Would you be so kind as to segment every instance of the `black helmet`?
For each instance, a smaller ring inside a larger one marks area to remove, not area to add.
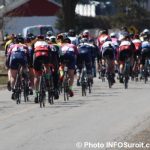
[[[53,34],[53,32],[51,31],[49,31],[45,34],[48,36],[52,36]]]
[[[17,43],[24,43],[24,38],[21,36],[16,36],[15,41]]]
[[[75,36],[76,36],[75,30],[74,29],[70,29],[68,32],[68,36],[74,37]]]
[[[43,35],[39,35],[38,34],[37,39],[42,39],[43,41],[44,37]]]

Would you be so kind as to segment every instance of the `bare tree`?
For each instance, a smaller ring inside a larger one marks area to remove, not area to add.
[[[80,1],[78,0],[61,0],[62,3],[63,15],[65,31],[66,31],[71,28],[74,28],[75,26],[75,12],[76,4]]]

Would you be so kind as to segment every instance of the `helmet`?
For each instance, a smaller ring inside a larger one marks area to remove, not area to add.
[[[57,40],[61,39],[62,41],[63,39],[63,35],[62,34],[58,34],[57,36]]]
[[[25,40],[25,42],[30,43],[31,42],[31,38],[27,37]]]
[[[126,26],[122,26],[124,27],[121,27],[121,30],[125,31],[129,31],[128,30]]]
[[[113,31],[110,35],[111,38],[116,37],[116,33],[114,32]]]
[[[82,38],[80,41],[80,43],[88,43],[88,38]]]
[[[84,30],[82,36],[84,38],[88,38],[89,36],[89,30]]]
[[[22,36],[18,35],[17,35],[15,39],[15,42],[18,43],[24,43],[24,38]]]
[[[43,35],[39,35],[38,34],[37,39],[42,39],[43,41],[44,37]]]
[[[83,34],[89,34],[89,30],[85,30],[84,29]]]
[[[28,33],[27,36],[28,38],[29,36],[29,38],[33,36],[33,34],[32,33]]]
[[[74,29],[70,29],[68,32],[68,36],[74,37],[75,36],[76,36],[75,30]]]
[[[55,43],[56,43],[56,37],[55,36],[51,36],[49,39],[50,42]]]
[[[150,34],[150,33],[149,29],[144,29],[143,32],[143,34]]]
[[[63,42],[66,43],[71,43],[71,40],[67,37],[63,39]]]
[[[138,34],[135,34],[134,37],[134,39],[139,39],[140,38]]]
[[[53,32],[51,31],[49,31],[45,34],[48,36],[52,36],[53,34]]]

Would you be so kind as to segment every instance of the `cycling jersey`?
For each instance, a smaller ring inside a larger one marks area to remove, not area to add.
[[[136,39],[132,40],[132,41],[135,46],[135,49],[138,50],[142,47],[141,46],[142,43],[140,39]]]
[[[114,44],[113,45],[112,41],[107,41],[102,45],[101,49],[102,55],[102,57],[109,57],[110,59],[114,59],[115,54],[115,50],[116,48]]]
[[[8,50],[7,60],[8,62],[6,63],[10,65],[8,66],[12,69],[16,69],[20,66],[19,65],[25,66],[27,63],[28,61],[29,63],[29,54],[28,47],[26,45],[22,44],[13,44]]]
[[[44,56],[48,56],[49,52],[49,46],[47,42],[43,41],[37,41],[34,45],[34,49],[35,57]]]
[[[97,39],[97,45],[100,49],[101,47],[106,40],[108,37],[109,39],[109,35],[105,34],[100,35]]]
[[[77,49],[75,45],[67,43],[66,43],[62,45],[60,53],[61,59],[61,61],[62,63],[67,65],[69,69],[75,69],[75,66],[76,62],[75,57],[77,53]]]

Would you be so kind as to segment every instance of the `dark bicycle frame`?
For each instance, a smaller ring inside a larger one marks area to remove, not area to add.
[[[86,69],[85,63],[84,62],[82,66],[83,66],[81,73],[81,84],[82,92],[82,96],[86,96],[86,92],[88,84],[88,79]]]
[[[128,88],[128,84],[130,72],[130,64],[128,56],[125,60],[124,69],[123,74],[124,82],[124,86],[126,90]]]

